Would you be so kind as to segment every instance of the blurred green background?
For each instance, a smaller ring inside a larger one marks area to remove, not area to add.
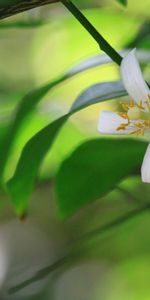
[[[88,34],[66,10],[59,4],[52,5],[21,14],[1,22],[0,29],[0,138],[4,136],[5,130],[15,115],[16,108],[22,96],[29,90],[58,77],[75,64],[91,56],[102,54],[95,43]],[[94,239],[80,254],[80,259],[70,265],[68,269],[62,270],[54,284],[52,300],[150,300],[149,274],[150,266],[150,244],[149,231],[150,227],[149,212],[138,217],[101,236]],[[71,242],[83,234],[124,214],[144,201],[149,201],[150,187],[140,183],[139,177],[130,178],[122,182],[117,189],[95,203],[89,205],[67,221],[60,221],[57,212],[57,206],[54,191],[54,177],[62,161],[66,157],[82,142],[98,136],[97,129],[97,122],[100,109],[114,108],[117,102],[113,101],[92,106],[78,113],[70,119],[61,131],[50,154],[48,154],[41,168],[37,187],[34,193],[29,210],[29,217],[50,235],[52,230],[62,244],[62,253]],[[76,0],[75,3],[82,9],[88,18],[115,49],[120,50],[133,45],[140,49],[150,49],[150,31],[135,43],[134,41],[143,25],[148,29],[149,21],[149,11],[150,5],[149,0],[138,1],[129,0],[127,8],[113,0],[90,0],[86,1]],[[4,178],[9,179],[13,173],[21,151],[27,140],[52,120],[67,112],[75,98],[87,87],[95,83],[112,80],[119,79],[120,75],[118,67],[113,64],[109,64],[89,70],[74,77],[50,92],[39,104],[35,112],[31,114],[27,122],[23,125],[13,146],[13,150],[9,158]],[[1,190],[1,223],[15,216],[13,210],[5,194]],[[149,71],[149,65],[144,68],[146,80],[150,80]]]

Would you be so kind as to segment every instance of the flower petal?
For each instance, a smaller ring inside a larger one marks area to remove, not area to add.
[[[142,181],[145,183],[150,183],[150,144],[149,144],[144,157],[142,167],[141,166],[141,171]]]
[[[132,132],[133,131],[133,127],[131,128],[127,128],[123,130],[119,130],[118,132],[117,128],[122,124],[126,124],[125,125],[128,123],[127,120],[118,115],[117,113],[109,111],[102,111],[100,114],[98,125],[98,131],[103,134],[127,134]],[[134,129],[135,131],[135,128]]]
[[[138,61],[136,57],[136,49],[134,49],[126,55],[122,60],[121,65],[121,74],[123,81],[125,87],[128,93],[134,101],[138,104],[142,101],[145,108],[146,110],[146,104],[144,104],[145,99],[146,100],[149,100],[148,95],[150,94],[150,90],[143,77]]]

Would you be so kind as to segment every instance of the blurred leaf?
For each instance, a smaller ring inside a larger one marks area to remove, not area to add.
[[[40,101],[46,94],[48,92],[55,87],[61,83],[78,74],[91,68],[108,63],[112,62],[110,58],[105,55],[98,55],[85,60],[74,66],[61,76],[50,82],[30,92],[22,98],[16,113],[13,123],[11,123],[1,144],[0,151],[0,181],[2,181],[3,171],[4,173],[5,168],[10,152],[11,148],[20,129],[23,123],[35,108]],[[98,84],[85,91],[84,94],[79,97],[72,108],[75,109],[76,106],[80,105],[80,98],[83,106],[85,100],[85,105],[88,105],[87,100],[91,105],[92,101],[96,102],[96,97],[98,101],[98,99],[101,94],[104,90],[103,98],[104,96],[104,100],[107,99],[113,98],[114,88],[115,83],[115,92],[114,97],[119,97],[124,95],[124,90],[120,82],[112,83],[112,91],[111,88],[111,83],[109,83],[108,96],[105,88],[105,84]],[[141,62],[146,62],[150,61],[150,51],[137,51],[138,56]],[[120,52],[125,55],[127,51]],[[103,87],[103,91],[101,90]],[[103,100],[101,97],[101,101]]]
[[[29,141],[25,146],[23,150],[13,178],[9,181],[7,185],[9,194],[10,194],[15,208],[18,215],[22,215],[27,209],[28,205],[28,199],[32,192],[38,173],[40,165],[52,144],[62,126],[71,115],[87,106],[106,100],[110,99],[113,97],[119,97],[127,94],[126,93],[121,83],[122,82],[109,82],[105,83],[101,83],[94,86],[83,92],[75,102],[71,109],[69,113],[61,117],[50,124],[44,128],[35,135]]]
[[[3,21],[5,22],[0,22],[0,29],[10,29],[19,28],[23,29],[23,28],[27,29],[25,28],[29,28],[33,29],[32,28],[44,25],[47,23],[45,20],[35,20],[37,21],[33,20],[35,21],[14,21],[9,22]]]
[[[147,145],[147,143],[140,141],[128,139],[121,139],[101,138],[96,140],[91,140],[84,143],[75,150],[62,164],[56,178],[56,194],[57,192],[59,210],[62,217],[66,217],[74,213],[84,205],[101,197],[114,188],[118,184],[120,180],[132,174],[136,171],[139,171]]]
[[[95,66],[104,64],[109,62],[110,60],[106,57],[108,56],[101,55],[103,56],[92,57],[74,66],[61,76],[50,82],[30,92],[26,95],[25,95],[21,101],[19,106],[14,120],[13,123],[11,123],[7,133],[2,143],[1,142],[0,153],[0,181],[2,181],[2,178],[9,155],[12,145],[13,144],[18,133],[23,123],[27,118],[31,112],[35,109],[36,106],[40,101],[46,94],[48,92],[59,84],[76,75],[88,69],[95,67]],[[110,95],[110,90],[109,93]]]
[[[60,118],[44,128],[39,132],[31,139],[29,141],[24,148],[20,159],[14,176],[8,183],[8,190],[11,195],[12,201],[16,209],[17,215],[22,216],[26,210],[28,206],[28,199],[31,194],[34,187],[35,182],[40,164],[45,155],[52,144],[59,131],[61,127],[66,121],[67,115]]]
[[[104,55],[99,55],[93,56],[89,58],[84,60],[80,63],[71,68],[66,74],[68,77],[73,76],[79,73],[95,67],[106,64],[113,63],[113,62],[110,57],[106,56],[108,55],[102,54]],[[149,63],[150,61],[150,51],[146,50],[138,50],[137,48],[137,56],[138,60],[142,63]],[[128,49],[120,51],[119,52],[120,55],[123,56],[127,55],[127,53],[129,53],[133,47],[129,47]]]
[[[9,155],[12,145],[13,144],[18,132],[22,125],[22,124],[29,115],[33,110],[37,104],[52,87],[56,85],[60,82],[58,78],[58,80],[43,86],[31,92],[24,96],[20,104],[13,122],[8,129],[8,130],[1,144],[0,151],[0,177],[2,182],[2,178],[3,174]]]
[[[126,92],[123,85],[121,81],[111,81],[113,82],[109,82],[99,83],[94,85],[85,90],[76,100],[73,104],[71,108],[71,111],[77,111],[84,108],[88,106],[99,102],[105,100],[121,97],[126,95]]]
[[[124,5],[125,7],[127,4],[127,0],[118,0],[116,1]]]
[[[59,0],[51,0],[43,2],[44,1],[33,1],[35,0],[26,1],[26,3],[23,2],[25,1],[17,0],[0,0],[0,19],[3,19],[7,17],[12,16],[15,14],[31,9],[44,5],[49,4],[56,2],[59,2]]]
[[[131,42],[127,44],[127,47],[132,48],[139,46],[143,41],[149,38],[150,38],[150,21],[148,20],[146,20],[142,26],[140,28],[137,34]]]
[[[14,5],[18,5],[18,4],[22,6],[23,6],[24,2],[23,0],[0,0],[0,8],[10,6],[10,7]],[[33,8],[32,5],[37,2],[38,5],[38,1],[35,1],[31,0],[30,2],[31,8]],[[59,2],[57,0],[49,0],[49,3]],[[41,2],[42,4],[42,1]]]

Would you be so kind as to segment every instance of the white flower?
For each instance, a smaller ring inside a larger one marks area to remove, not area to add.
[[[123,112],[102,111],[99,118],[98,129],[100,133],[107,134],[131,134],[144,135],[145,132],[150,131],[150,90],[143,77],[138,61],[136,57],[136,51],[135,49],[130,52],[122,59],[121,66],[121,74],[124,85],[131,99],[130,103],[122,103]],[[143,182],[150,183],[150,143],[149,145],[144,158],[141,170],[141,176]]]
[[[146,151],[143,161],[142,168],[141,166],[141,171],[142,181],[146,183],[150,183],[150,144],[149,144]]]
[[[138,61],[136,57],[136,49],[134,49],[128,54],[124,58],[122,61],[121,66],[121,73],[124,85],[128,93],[134,101],[138,104],[140,104],[141,100],[146,109],[148,107],[144,103],[146,100],[149,101],[149,96],[150,92],[149,88],[145,82],[145,81],[142,74]]]

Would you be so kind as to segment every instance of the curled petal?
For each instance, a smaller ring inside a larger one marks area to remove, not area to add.
[[[100,114],[98,125],[98,131],[103,134],[127,134],[132,132],[132,131],[136,129],[132,127],[129,128],[127,125],[128,125],[128,120],[125,119],[117,114],[117,113],[109,111],[102,111]],[[124,126],[124,129],[117,130],[122,125],[123,128]]]
[[[145,183],[150,183],[150,144],[149,144],[144,157],[142,167],[141,166],[141,171],[142,181]]]
[[[150,100],[148,95],[150,95],[150,90],[144,79],[140,68],[139,63],[136,57],[136,49],[134,49],[126,55],[122,60],[121,65],[121,74],[123,81],[125,87],[128,93],[134,101],[138,104],[142,103],[145,109],[147,109],[145,102]]]

